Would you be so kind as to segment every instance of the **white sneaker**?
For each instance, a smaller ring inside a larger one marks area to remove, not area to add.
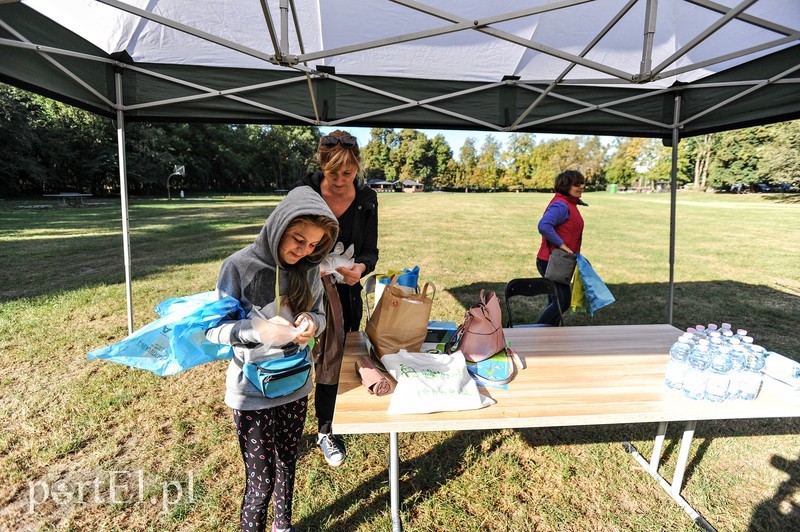
[[[345,450],[343,442],[342,442],[330,434],[319,435],[317,442],[328,464],[334,467],[341,465],[344,461],[345,457]]]

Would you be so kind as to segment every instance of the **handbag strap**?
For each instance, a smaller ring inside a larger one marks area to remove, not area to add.
[[[491,379],[478,374],[478,373],[471,370],[469,365],[467,365],[467,369],[470,375],[475,377],[480,382],[488,384],[500,385],[507,384],[515,378],[519,370],[525,367],[522,363],[517,353],[508,345],[504,351],[511,369],[507,377],[500,379]]]

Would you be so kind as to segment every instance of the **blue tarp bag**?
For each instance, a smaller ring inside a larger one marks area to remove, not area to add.
[[[589,314],[593,316],[596,311],[614,302],[615,298],[586,258],[582,255],[578,253],[577,260],[577,265],[580,272],[580,277],[582,281],[584,293]]]
[[[155,310],[161,317],[136,331],[121,341],[106,347],[87,353],[88,360],[103,359],[152,372],[162,376],[170,376],[203,363],[233,358],[232,346],[208,342],[204,331],[215,326],[224,319],[241,319],[245,316],[238,300],[229,296],[219,299],[214,291],[196,294],[167,299],[156,305]]]

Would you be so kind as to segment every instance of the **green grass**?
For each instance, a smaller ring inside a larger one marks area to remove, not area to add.
[[[223,401],[225,363],[208,364],[168,379],[102,361],[87,362],[85,353],[121,339],[127,334],[120,205],[95,203],[83,208],[28,209],[24,201],[0,202],[0,525],[0,529],[52,529],[235,530],[244,478],[230,413]],[[401,434],[401,509],[405,530],[692,530],[691,522],[620,447],[628,438],[648,457],[655,424],[542,429]],[[800,359],[800,205],[793,196],[728,196],[682,192],[678,195],[675,281],[674,324],[679,327],[726,321],[750,331],[761,345]],[[510,277],[536,276],[534,257],[539,241],[535,226],[550,196],[543,194],[386,194],[380,196],[380,270],[420,265],[423,279],[438,286],[432,319],[459,321],[482,287],[501,292]],[[800,440],[797,419],[703,422],[698,427],[683,495],[721,530],[796,530],[800,525]],[[279,197],[215,197],[196,201],[132,200],[130,214],[135,326],[154,320],[153,306],[164,298],[212,289],[222,258],[251,242]],[[593,317],[569,315],[566,325],[662,323],[667,319],[669,239],[669,196],[589,193],[583,251],[619,300]],[[384,434],[347,437],[349,460],[335,471],[327,466],[313,446],[314,421],[310,415],[298,468],[294,522],[306,530],[389,530],[388,439]],[[680,433],[677,423],[667,434],[665,475],[674,470]],[[117,501],[110,501],[111,472],[120,472]],[[39,503],[44,484],[58,494]],[[31,511],[30,486],[40,489]],[[187,497],[191,478],[193,499]]]

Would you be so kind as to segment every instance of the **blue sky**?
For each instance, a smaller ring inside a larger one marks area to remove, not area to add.
[[[468,137],[474,138],[476,149],[480,149],[488,135],[491,135],[505,147],[512,133],[500,132],[476,131],[452,130],[440,130],[420,129],[429,139],[440,133],[444,136],[453,152],[454,157],[458,160],[458,154]],[[364,146],[370,139],[370,128],[354,127],[320,127],[321,134],[326,134],[336,129],[343,129],[355,135],[358,139],[360,146]],[[542,134],[536,134],[536,138],[537,142],[554,139],[566,138],[572,136],[566,135]],[[610,143],[614,137],[601,137],[601,141],[605,144]]]

